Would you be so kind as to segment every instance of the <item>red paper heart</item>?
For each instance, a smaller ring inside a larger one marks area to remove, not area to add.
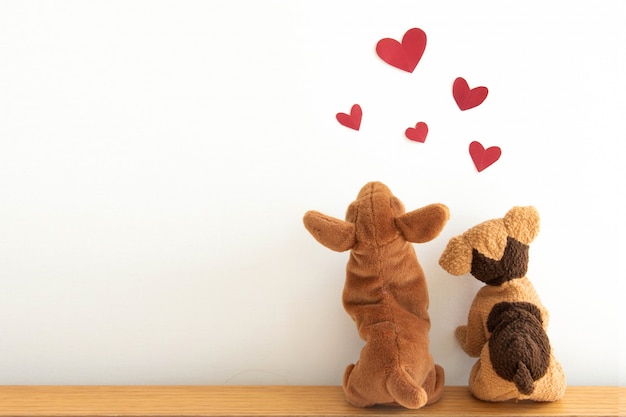
[[[362,109],[358,104],[354,104],[351,109],[351,111],[349,115],[345,113],[337,113],[336,118],[340,124],[347,127],[359,131],[362,117]]]
[[[453,96],[459,108],[463,111],[473,108],[481,104],[486,98],[488,94],[488,90],[487,87],[482,86],[471,89],[465,79],[459,77],[455,79],[453,86]]]
[[[424,143],[426,139],[428,132],[428,127],[426,123],[422,122],[418,122],[415,126],[415,128],[410,127],[406,129],[405,134],[407,138],[413,141]]]
[[[376,46],[376,51],[379,57],[388,64],[405,71],[412,73],[423,55],[426,45],[426,35],[420,28],[414,28],[407,31],[404,36],[401,43],[391,38],[385,38],[380,40]]]
[[[501,148],[495,146],[485,149],[482,144],[474,140],[469,147],[469,152],[471,157],[478,172],[482,171],[494,163],[500,158],[501,154]]]

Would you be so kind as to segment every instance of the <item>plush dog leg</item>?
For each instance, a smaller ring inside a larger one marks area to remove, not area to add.
[[[437,402],[441,398],[443,391],[445,376],[444,370],[440,365],[435,365],[434,369],[429,375],[423,386],[428,395],[428,400],[427,404],[431,404]]]
[[[548,402],[559,400],[564,396],[567,384],[565,375],[560,363],[553,359],[548,370],[544,376],[535,383],[535,391],[529,396],[530,400]]]
[[[469,383],[470,391],[475,397],[484,401],[496,402],[505,401],[518,398],[520,395],[514,383],[507,381],[503,381],[495,372],[489,358],[489,351],[486,345],[479,359],[472,368],[469,378]]]
[[[370,398],[357,387],[363,384],[354,383],[358,376],[352,374],[355,368],[355,364],[349,364],[346,368],[344,373],[342,385],[347,401],[351,404],[357,407],[369,407],[375,405]]]

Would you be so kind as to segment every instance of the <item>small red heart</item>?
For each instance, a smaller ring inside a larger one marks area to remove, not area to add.
[[[488,90],[487,87],[482,86],[471,89],[465,79],[459,77],[455,79],[453,86],[453,96],[459,108],[463,111],[473,108],[481,104],[486,98],[488,94]]]
[[[351,111],[349,115],[345,113],[337,113],[336,118],[340,124],[347,127],[359,131],[362,117],[362,109],[358,104],[354,104],[351,109]]]
[[[426,123],[422,122],[418,122],[415,126],[415,128],[410,127],[406,129],[405,134],[407,138],[413,141],[424,143],[426,139],[428,132],[428,127]]]
[[[401,43],[391,38],[385,38],[380,40],[376,46],[376,52],[381,59],[390,65],[405,71],[412,73],[423,55],[426,45],[426,35],[420,28],[412,28],[405,33]]]
[[[478,172],[482,171],[494,163],[500,158],[501,154],[501,148],[495,146],[485,149],[482,144],[474,140],[469,147],[469,152],[471,157]]]

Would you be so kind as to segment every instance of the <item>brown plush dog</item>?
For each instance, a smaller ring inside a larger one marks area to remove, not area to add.
[[[455,334],[463,349],[468,355],[479,358],[470,373],[469,386],[473,395],[480,399],[488,401],[504,401],[512,399],[528,399],[536,401],[556,401],[564,395],[566,384],[564,373],[552,352],[546,331],[549,317],[534,288],[526,276],[529,245],[539,232],[539,215],[534,207],[513,207],[503,218],[486,221],[451,239],[440,259],[439,263],[445,270],[454,275],[471,274],[486,285],[478,291],[469,311],[467,325],[457,327]]]
[[[355,406],[366,407],[378,404],[391,404],[416,409],[439,400],[444,382],[444,370],[435,364],[429,350],[429,337],[430,321],[428,313],[429,300],[425,276],[410,242],[421,243],[430,241],[438,235],[448,220],[449,214],[447,207],[441,204],[433,204],[405,214],[404,205],[381,182],[371,182],[364,186],[353,203],[348,208],[345,221],[313,211],[307,212],[304,217],[305,228],[323,245],[335,251],[351,250],[343,294],[343,305],[355,322],[361,337],[366,343],[356,364],[349,365],[344,373],[343,386],[347,400]]]

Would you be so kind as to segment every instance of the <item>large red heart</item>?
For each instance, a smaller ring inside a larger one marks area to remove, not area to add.
[[[362,109],[358,104],[354,104],[351,109],[351,111],[349,115],[345,113],[340,113],[342,112],[336,114],[336,118],[340,124],[347,127],[359,131],[362,117]]]
[[[414,128],[411,127],[406,129],[405,134],[407,138],[413,141],[424,143],[426,139],[428,132],[428,127],[426,123],[422,122],[418,122]]]
[[[471,157],[478,172],[480,172],[488,167],[494,163],[500,158],[501,154],[501,148],[495,146],[485,149],[482,144],[476,141],[472,141],[469,147],[469,152]]]
[[[471,89],[465,79],[459,77],[455,79],[453,86],[453,96],[459,108],[463,111],[473,108],[481,104],[486,98],[488,94],[488,90],[487,87],[482,86]]]
[[[412,28],[405,33],[401,43],[391,38],[385,38],[380,40],[376,46],[376,51],[379,57],[388,64],[405,71],[412,73],[423,55],[426,45],[426,35],[420,28]]]

